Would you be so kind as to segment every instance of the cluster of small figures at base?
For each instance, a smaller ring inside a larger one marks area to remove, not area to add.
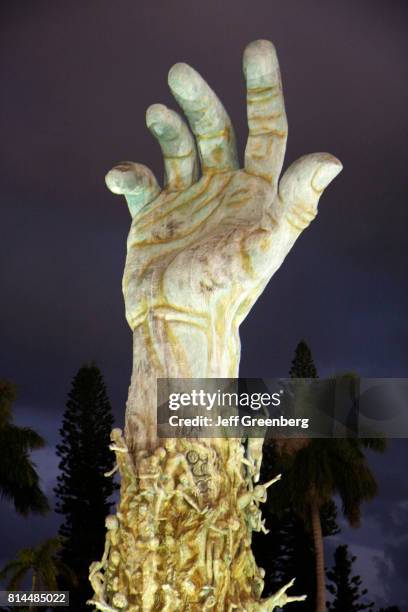
[[[240,440],[206,444],[201,440],[185,440],[167,439],[152,452],[139,451],[135,458],[129,450],[120,430],[115,428],[111,435],[111,450],[115,452],[121,479],[121,498],[117,513],[106,518],[107,531],[102,561],[91,563],[89,578],[95,594],[87,603],[104,612],[154,612],[194,612],[217,611],[268,612],[291,601],[300,601],[305,598],[287,596],[287,590],[292,582],[268,599],[260,600],[263,587],[264,570],[257,567],[251,549],[251,534],[254,530],[267,532],[258,506],[266,500],[268,487],[279,480],[279,476],[264,484],[258,484],[263,441],[253,441],[245,447]]]

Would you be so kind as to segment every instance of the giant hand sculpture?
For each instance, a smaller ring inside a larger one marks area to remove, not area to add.
[[[259,509],[271,482],[257,485],[263,442],[253,439],[244,447],[240,439],[156,439],[156,381],[158,377],[205,378],[235,377],[238,373],[240,350],[238,327],[297,239],[315,216],[320,194],[341,169],[339,160],[322,153],[305,156],[293,164],[278,182],[285,150],[287,127],[278,65],[274,46],[265,40],[249,44],[244,55],[244,71],[247,83],[249,133],[244,169],[238,170],[233,129],[224,107],[203,79],[187,64],[176,64],[169,73],[170,88],[185,113],[197,143],[202,175],[199,179],[195,143],[187,126],[175,112],[157,104],[147,110],[147,124],[160,143],[165,162],[165,186],[161,192],[152,173],[145,166],[128,162],[116,166],[105,179],[112,192],[125,195],[132,217],[123,285],[127,318],[134,335],[133,372],[127,407],[125,438],[120,430],[113,430],[111,450],[115,452],[121,479],[121,496],[116,516],[107,518],[107,534],[103,559],[90,566],[90,578],[95,594],[90,602],[97,610],[134,612],[269,611],[305,597],[287,594],[293,580],[268,599],[261,599],[264,571],[257,567],[251,549],[252,530],[267,531]]]
[[[106,176],[107,186],[115,193],[125,195],[133,219],[128,241],[128,252],[123,282],[127,319],[134,333],[134,367],[127,412],[127,440],[133,447],[153,447],[155,443],[156,377],[237,377],[240,352],[238,327],[301,233],[315,217],[320,194],[342,168],[339,160],[326,153],[311,154],[297,160],[278,181],[282,167],[287,137],[287,125],[277,56],[272,43],[259,39],[245,49],[243,64],[247,87],[247,106],[249,130],[244,169],[238,169],[234,132],[229,117],[219,99],[196,71],[186,64],[176,64],[169,72],[169,85],[174,96],[184,111],[196,140],[202,173],[199,178],[194,140],[187,126],[177,113],[161,105],[152,105],[147,112],[147,125],[159,142],[164,156],[165,185],[162,191],[150,170],[141,164],[126,162],[115,167]]]

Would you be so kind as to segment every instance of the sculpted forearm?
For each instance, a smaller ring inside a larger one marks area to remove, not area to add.
[[[229,326],[224,319],[218,320],[214,317],[200,315],[192,312],[180,311],[167,306],[158,306],[152,310],[142,323],[138,325],[133,334],[133,368],[126,413],[126,437],[133,450],[143,447],[154,448],[157,443],[156,420],[157,378],[211,378],[218,377],[225,378],[236,377],[238,372],[240,349],[238,326],[233,319]]]

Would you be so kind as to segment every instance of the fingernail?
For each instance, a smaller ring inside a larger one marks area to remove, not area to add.
[[[336,158],[330,155],[330,158],[321,165],[317,170],[313,178],[312,183],[313,188],[319,191],[324,190],[336,176],[340,173],[343,168],[342,163]]]
[[[116,194],[121,194],[133,192],[138,185],[137,177],[136,179],[131,163],[124,162],[110,170],[105,177],[105,181],[107,186],[110,191]]]

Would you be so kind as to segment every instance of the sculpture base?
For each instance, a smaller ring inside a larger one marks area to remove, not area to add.
[[[245,457],[245,450],[240,440],[218,440],[167,439],[152,452],[140,451],[133,459],[119,430],[113,430],[111,448],[115,451],[121,478],[121,496],[117,514],[106,517],[107,534],[103,559],[90,565],[90,579],[95,595],[88,603],[98,610],[140,612],[213,611],[268,611],[300,598],[287,597],[285,588],[268,600],[260,600],[263,587],[264,570],[258,568],[251,550],[251,534],[253,530],[265,530],[258,504],[266,499],[266,485],[253,485],[254,463]]]

